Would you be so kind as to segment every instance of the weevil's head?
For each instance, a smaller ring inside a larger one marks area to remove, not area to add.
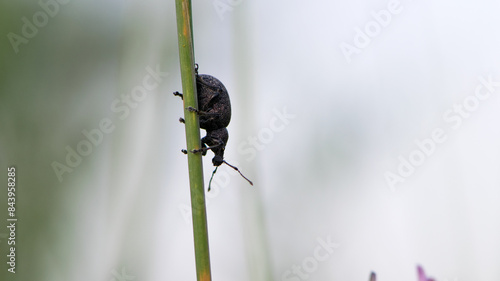
[[[215,166],[219,166],[224,162],[223,157],[219,155],[215,155],[213,159],[212,160],[213,165]]]

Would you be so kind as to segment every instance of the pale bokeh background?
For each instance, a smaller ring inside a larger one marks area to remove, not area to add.
[[[211,74],[223,81],[230,93],[233,109],[226,159],[240,168],[256,185],[251,187],[226,165],[220,168],[214,179],[214,190],[207,194],[212,273],[214,280],[367,280],[372,269],[383,281],[416,280],[416,264],[420,264],[438,281],[488,281],[500,279],[500,241],[500,130],[500,85],[487,99],[481,100],[457,129],[442,116],[456,105],[470,100],[482,78],[500,82],[500,21],[497,1],[279,1],[213,0],[193,2],[195,52],[201,73]],[[67,5],[44,1],[56,12],[16,53],[7,36],[11,32],[22,35],[23,17],[33,22],[33,15],[43,10],[38,1],[6,2],[1,3],[0,148],[1,182],[6,182],[6,167],[17,166],[17,275],[7,274],[6,227],[0,227],[1,280],[195,280],[194,255],[189,209],[187,162],[180,150],[185,146],[184,127],[176,121],[182,114],[182,102],[170,93],[181,90],[174,1],[68,1]],[[429,138],[437,127],[447,136],[405,181],[390,189],[384,176],[386,172],[397,173],[400,155],[405,159],[418,148],[414,141]],[[63,174],[60,183],[51,165],[55,161],[66,164],[67,146],[75,150],[84,137],[82,130],[93,131],[108,117],[114,127],[71,172]],[[389,5],[399,11],[379,30],[375,30],[370,43],[347,59],[340,47],[342,43],[354,45],[357,28],[364,29]],[[169,74],[142,99],[118,114],[115,106],[126,106],[120,99],[142,83],[150,67]],[[313,260],[320,238],[339,244],[322,262]],[[0,192],[0,217],[6,226],[6,190]],[[212,170],[210,151],[204,162],[207,183]],[[307,276],[290,273],[298,265]],[[283,121],[279,112],[294,116]]]

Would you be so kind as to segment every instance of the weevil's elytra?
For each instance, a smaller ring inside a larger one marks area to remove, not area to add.
[[[207,134],[201,140],[202,148],[191,152],[196,153],[201,152],[204,156],[207,150],[212,150],[215,155],[211,162],[216,166],[209,183],[209,192],[212,179],[218,167],[224,163],[236,170],[244,178],[252,185],[254,184],[242,174],[237,167],[231,165],[224,160],[224,152],[228,139],[228,132],[226,128],[230,122],[231,116],[231,108],[229,95],[224,85],[216,78],[212,76],[204,74],[198,74],[198,66],[196,63],[196,82],[198,97],[198,109],[188,108],[191,111],[197,112],[199,116],[200,127],[206,130]],[[174,91],[174,95],[184,98],[182,94]],[[187,153],[186,149],[181,152]],[[183,123],[183,118],[179,119]]]
[[[200,128],[208,130],[214,130],[220,128],[224,128],[229,125],[231,118],[231,107],[228,93],[224,85],[216,78],[209,75],[203,74],[196,76],[196,80],[198,95],[198,104],[199,110],[207,114],[200,115]]]

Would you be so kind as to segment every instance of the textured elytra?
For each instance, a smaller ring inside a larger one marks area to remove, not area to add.
[[[204,114],[200,114],[200,127],[208,131],[227,127],[230,122],[231,116],[231,108],[229,95],[224,85],[216,78],[212,76],[204,74],[196,75],[196,83],[198,95],[198,109]]]

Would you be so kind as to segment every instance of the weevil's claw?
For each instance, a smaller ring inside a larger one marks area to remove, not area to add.
[[[192,153],[197,153],[201,152],[203,154],[201,155],[206,155],[206,153],[209,148],[207,148],[203,147],[203,148],[191,150]]]
[[[197,109],[190,106],[185,109],[189,110],[187,111],[194,112],[198,113],[199,111]]]
[[[174,97],[175,96],[179,96],[182,100],[183,98],[183,94],[177,91],[173,92]]]

